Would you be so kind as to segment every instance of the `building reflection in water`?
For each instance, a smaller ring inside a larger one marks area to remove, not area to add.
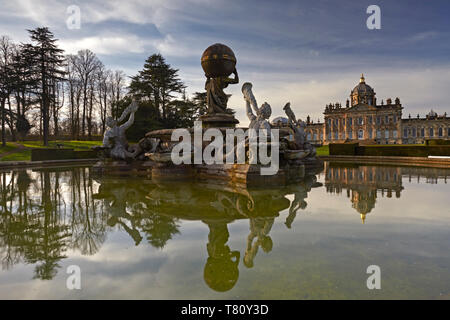
[[[366,215],[370,213],[375,207],[377,196],[392,198],[395,194],[395,198],[400,198],[403,188],[404,190],[402,178],[408,177],[409,182],[415,181],[418,183],[423,182],[436,184],[440,178],[447,184],[447,177],[450,173],[449,169],[404,167],[382,166],[363,165],[333,162],[327,162],[325,165],[325,186],[328,193],[339,194],[346,193],[347,197],[351,199],[352,206],[360,215],[363,224],[366,219]]]

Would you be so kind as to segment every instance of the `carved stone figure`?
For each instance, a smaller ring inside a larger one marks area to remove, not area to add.
[[[103,140],[103,147],[109,149],[110,156],[114,159],[120,159],[124,160],[129,158],[134,159],[139,152],[140,152],[139,148],[134,148],[136,147],[129,148],[128,142],[125,135],[125,131],[134,123],[134,115],[137,110],[139,106],[134,99],[128,108],[126,108],[119,119],[115,120],[111,117],[106,118],[106,124],[108,128],[105,132]],[[117,125],[126,118],[128,114],[130,115],[128,120],[122,125]]]
[[[207,104],[208,108],[207,113],[208,115],[223,114],[232,114],[231,110],[227,109],[228,95],[222,90],[230,84],[235,84],[239,82],[236,66],[237,61],[233,51],[227,46],[223,44],[217,43],[208,47],[204,52],[201,58],[201,64],[207,78],[205,86],[205,89],[207,93]],[[234,78],[229,78],[230,74],[234,74]]]
[[[251,90],[252,88],[252,83],[247,82],[242,85],[242,90],[246,104],[246,112],[249,119],[250,120],[249,129],[253,129],[257,130],[264,129],[269,133],[271,127],[268,121],[272,113],[271,106],[266,102],[263,103],[260,108],[258,108],[256,100]],[[252,107],[256,114],[257,115],[253,114]]]
[[[227,77],[219,77],[213,78],[207,77],[205,85],[205,89],[207,93],[207,107],[208,105],[207,113],[211,115],[211,114],[224,113],[229,113],[233,112],[229,109],[227,109],[228,95],[222,90],[230,84],[235,84],[239,83],[238,73],[236,69],[234,69],[233,74],[235,75],[234,79]]]
[[[308,151],[308,156],[315,156],[316,152],[314,147],[310,143],[306,141],[305,136],[306,138],[305,131],[306,123],[300,119],[296,119],[295,115],[290,107],[290,103],[287,103],[283,109],[288,117],[289,121],[289,125],[294,132],[294,141],[293,145],[290,149],[303,150]]]

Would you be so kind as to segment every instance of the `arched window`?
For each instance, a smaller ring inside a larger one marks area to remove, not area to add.
[[[388,139],[389,137],[389,130],[385,130],[385,138]]]
[[[438,130],[438,134],[440,138],[441,137],[443,136],[443,130],[441,126]]]
[[[315,131],[313,135],[313,140],[316,141],[317,139],[317,134]]]
[[[433,128],[429,128],[429,136],[432,137],[434,136],[434,129]]]
[[[421,128],[420,132],[421,130],[421,137],[424,137],[425,135],[425,129],[423,128]]]
[[[307,134],[307,140],[310,141],[311,139],[311,134],[309,131]]]

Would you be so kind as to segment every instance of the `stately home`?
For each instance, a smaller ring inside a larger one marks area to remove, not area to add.
[[[419,116],[402,118],[403,107],[398,97],[394,101],[390,98],[378,104],[374,89],[365,82],[365,77],[361,75],[360,81],[351,92],[344,107],[339,103],[326,105],[324,113],[324,123],[313,123],[308,115],[306,130],[307,138],[310,142],[318,144],[340,143],[351,141],[358,141],[368,144],[411,144],[422,143],[428,139],[450,139],[450,118],[446,113],[439,115],[432,110],[423,119]]]

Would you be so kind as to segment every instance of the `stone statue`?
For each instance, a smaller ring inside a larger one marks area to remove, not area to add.
[[[211,114],[224,113],[231,113],[231,109],[227,109],[228,95],[222,90],[230,84],[235,84],[239,83],[238,73],[236,69],[234,69],[233,73],[235,78],[224,77],[226,76],[212,78],[208,77],[205,84],[205,89],[207,93],[207,107],[208,105],[207,113],[211,115]]]
[[[124,160],[129,159],[134,159],[139,151],[138,148],[129,148],[128,142],[125,135],[125,131],[134,123],[134,115],[137,110],[139,106],[134,99],[131,104],[124,111],[118,120],[114,120],[111,116],[106,119],[106,124],[108,128],[105,132],[103,140],[103,148],[109,149],[110,156],[114,159],[120,159]],[[118,124],[126,118],[128,114],[130,115],[128,120],[120,126]]]
[[[230,84],[235,84],[239,83],[239,80],[236,68],[236,63],[237,61],[233,51],[227,46],[223,44],[217,43],[208,47],[203,53],[201,59],[201,64],[207,78],[205,85],[205,89],[207,93],[207,107],[208,105],[207,115],[212,116],[219,114],[232,114],[232,110],[227,109],[228,95],[222,90]],[[230,74],[234,74],[234,78],[229,78]]]
[[[308,142],[306,141],[305,136],[306,136],[304,130],[306,126],[305,122],[299,119],[297,120],[294,113],[290,107],[290,103],[287,103],[283,109],[288,117],[289,121],[289,125],[294,132],[294,141],[293,145],[291,149],[304,150],[308,152],[308,156],[315,156],[316,154],[315,148]]]
[[[260,108],[258,108],[256,100],[251,90],[252,88],[252,83],[247,82],[242,85],[242,90],[246,104],[246,112],[249,119],[250,120],[249,129],[253,129],[258,130],[262,129],[266,130],[269,135],[270,133],[270,129],[271,127],[268,121],[272,113],[271,106],[266,102],[263,103]],[[257,115],[253,114],[252,106],[256,114]]]

